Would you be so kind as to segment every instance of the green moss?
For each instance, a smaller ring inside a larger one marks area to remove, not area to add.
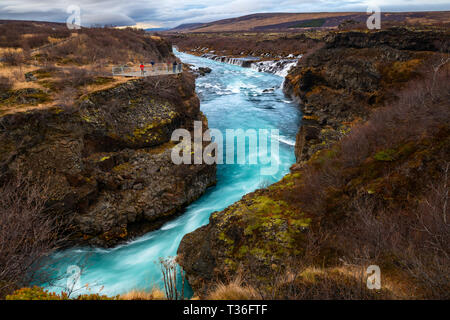
[[[31,73],[38,79],[50,78],[52,75],[49,71],[41,69],[40,69],[33,72]]]
[[[219,239],[225,242],[229,245],[231,245],[235,242],[234,241],[226,236],[225,233],[221,232],[220,234],[219,232]]]
[[[395,157],[396,151],[392,149],[388,149],[379,152],[374,155],[374,159],[378,161],[394,161],[395,159]]]
[[[284,201],[274,199],[267,195],[261,194],[246,198],[233,205],[218,215],[217,213],[213,214],[213,219],[217,221],[217,225],[221,231],[218,235],[219,239],[224,242],[225,246],[224,248],[227,259],[234,261],[236,265],[239,260],[250,256],[261,261],[265,261],[269,265],[273,264],[273,259],[279,259],[288,255],[298,255],[303,251],[302,246],[304,242],[303,229],[309,226],[311,220],[292,208]],[[234,234],[238,225],[242,230],[242,234],[245,238],[245,241],[232,241],[227,234]]]
[[[48,80],[41,80],[37,82],[45,88],[46,88],[53,91],[57,91],[58,88],[57,87],[55,82]]]
[[[325,23],[326,19],[322,18],[317,18],[319,19],[314,19],[306,21],[298,22],[300,23],[287,27],[290,28],[299,28],[316,27],[320,27]]]
[[[124,163],[118,165],[113,168],[112,170],[117,173],[121,173],[122,172],[131,170],[133,167],[133,165],[132,164],[128,162],[124,162]]]
[[[110,83],[114,81],[114,78],[110,77],[98,77],[94,79],[93,83],[97,85],[100,85]]]
[[[25,88],[13,91],[9,91],[7,97],[2,101],[0,103],[6,105],[35,105],[52,101],[49,95],[43,91],[38,89],[30,88]]]
[[[415,71],[421,63],[421,60],[417,59],[413,59],[406,61],[396,61],[388,66],[384,66],[383,72],[384,76],[384,81],[388,83],[400,82],[404,82],[410,80],[413,75]]]

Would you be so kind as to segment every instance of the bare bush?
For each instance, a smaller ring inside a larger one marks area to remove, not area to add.
[[[19,176],[2,185],[0,189],[0,297],[18,288],[29,285],[34,281],[43,280],[38,271],[46,259],[54,250],[58,249],[64,240],[61,236],[66,228],[59,218],[46,211],[46,204],[48,197],[48,188],[43,184],[33,183],[30,179]]]
[[[73,109],[74,105],[74,101],[76,97],[77,91],[74,87],[68,86],[67,86],[58,93],[55,102],[60,106],[67,110],[69,110]]]
[[[21,65],[24,61],[24,56],[22,52],[19,52],[11,50],[8,50],[3,53],[2,58],[1,60],[5,63],[12,66],[17,66]]]
[[[60,23],[19,21],[4,20],[0,22],[0,33],[2,36],[0,39],[0,47],[11,47],[16,48],[25,47],[36,48],[49,43],[49,38],[65,38],[70,36],[72,30],[68,30],[65,24]],[[23,36],[27,34],[27,38]]]
[[[229,55],[254,55],[256,56],[269,53],[275,55],[279,55],[286,56],[290,54],[298,55],[306,52],[312,48],[317,44],[318,40],[313,39],[308,37],[303,34],[283,35],[275,37],[262,33],[250,35],[214,33],[215,34],[180,34],[169,36],[169,39],[179,47],[182,51],[191,50],[199,50],[206,48]]]
[[[79,31],[79,35],[70,40],[48,48],[45,51],[47,58],[52,61],[61,61],[61,58],[66,63],[89,64],[100,64],[111,63],[115,64],[132,62],[151,61],[149,60],[161,61],[166,57],[171,55],[171,49],[169,44],[163,39],[158,40],[150,37],[142,30],[136,30],[129,28],[125,29],[103,28],[87,28]]]
[[[5,91],[11,90],[12,86],[13,86],[12,82],[9,78],[4,76],[0,76],[0,93],[3,92],[7,92]]]
[[[401,257],[401,263],[410,276],[414,278],[421,286],[424,291],[424,295],[429,298],[446,299],[450,298],[450,238],[449,193],[450,163],[446,162],[443,166],[442,171],[442,179],[436,183],[431,183],[429,186],[430,191],[419,205],[414,218],[409,224],[409,228],[414,232],[414,238],[405,238],[405,248],[400,248],[397,252],[398,256]]]
[[[181,267],[179,266],[174,257],[170,257],[166,258],[160,258],[159,261],[160,268],[163,276],[165,295],[168,300],[184,300],[185,273]],[[178,280],[181,280],[181,288],[180,290]],[[181,279],[178,278],[178,272],[180,275]]]

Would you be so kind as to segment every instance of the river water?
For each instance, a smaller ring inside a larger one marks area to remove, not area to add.
[[[154,286],[162,287],[162,276],[157,262],[160,257],[175,256],[180,242],[184,235],[208,223],[209,216],[212,212],[221,210],[240,199],[244,195],[264,185],[278,181],[289,172],[289,167],[295,162],[294,151],[295,136],[299,127],[300,113],[296,104],[286,98],[281,91],[282,77],[186,54],[176,51],[177,56],[184,62],[197,66],[212,68],[211,73],[197,79],[196,86],[201,103],[201,110],[207,116],[210,128],[216,128],[225,133],[225,129],[279,129],[279,134],[271,137],[279,142],[279,155],[275,159],[278,163],[278,171],[270,176],[261,176],[260,165],[242,164],[222,164],[217,166],[217,185],[208,189],[204,195],[186,208],[184,213],[166,224],[159,230],[151,232],[129,242],[111,249],[93,248],[74,248],[59,253],[54,256],[56,262],[52,266],[61,279],[56,282],[58,286],[46,287],[52,291],[57,291],[66,286],[67,281],[66,277],[69,266],[74,265],[80,266],[82,270],[77,286],[88,284],[90,292],[110,295],[123,293],[135,289],[150,289]],[[87,289],[82,289],[76,293],[84,293]]]

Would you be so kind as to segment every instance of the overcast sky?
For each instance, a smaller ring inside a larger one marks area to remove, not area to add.
[[[157,0],[66,0],[0,0],[0,19],[11,19],[65,22],[70,15],[66,12],[69,5],[78,5],[81,10],[81,25],[88,26],[94,24],[124,25],[146,27],[174,27],[182,23],[207,22],[254,13],[267,12],[320,12],[343,11],[366,11],[369,2],[376,4],[384,11],[415,11],[438,10],[450,10],[450,0],[378,0],[368,1],[346,0]]]

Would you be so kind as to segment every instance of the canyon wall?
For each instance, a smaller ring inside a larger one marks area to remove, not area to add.
[[[303,119],[297,138],[295,150],[297,161],[290,173],[278,183],[245,196],[239,201],[222,211],[213,213],[208,224],[185,236],[178,250],[179,262],[186,272],[190,284],[198,295],[205,296],[218,282],[232,279],[238,273],[250,284],[264,293],[266,297],[293,298],[292,290],[302,291],[306,287],[315,285],[309,277],[327,279],[322,285],[334,286],[338,298],[349,273],[342,273],[342,258],[357,251],[344,252],[359,242],[354,220],[358,212],[353,203],[377,203],[380,214],[390,211],[389,218],[406,219],[405,207],[414,214],[418,199],[429,191],[425,186],[434,180],[447,148],[437,141],[448,141],[448,128],[445,124],[448,113],[442,103],[448,103],[440,98],[435,101],[439,126],[417,127],[418,132],[413,132],[409,121],[417,122],[406,113],[398,115],[403,105],[396,111],[385,115],[386,120],[378,120],[378,128],[368,123],[351,138],[362,146],[349,144],[342,146],[338,143],[350,133],[355,125],[363,126],[375,110],[385,105],[394,105],[398,99],[397,94],[406,84],[421,78],[420,71],[422,64],[443,48],[448,35],[443,33],[414,32],[404,29],[392,31],[339,33],[332,33],[322,45],[303,57],[287,76],[284,89],[287,95],[298,101],[303,112]],[[401,123],[404,136],[387,130],[392,123]],[[403,259],[401,250],[382,263],[392,264]],[[376,136],[366,141],[363,132],[373,130]],[[374,150],[363,153],[363,145],[373,145]],[[301,273],[301,266],[313,268],[308,274]],[[326,268],[339,267],[329,274]],[[316,293],[323,298],[329,291]],[[392,145],[392,151],[379,151]],[[409,107],[420,106],[416,100]],[[340,153],[343,147],[352,152]],[[358,161],[353,154],[362,153]],[[363,208],[369,213],[375,209]]]
[[[173,129],[181,128],[192,130],[194,120],[203,121],[203,129],[207,130],[207,119],[200,111],[193,75],[183,74],[131,80],[113,87],[89,93],[78,100],[73,108],[65,109],[54,107],[5,115],[0,118],[0,176],[3,180],[19,175],[26,176],[33,181],[48,184],[49,201],[48,208],[72,225],[72,240],[76,243],[86,243],[98,246],[111,246],[137,235],[159,228],[166,220],[180,212],[187,205],[199,197],[207,188],[215,183],[215,165],[174,165],[171,159],[171,151],[175,144],[170,140]]]

